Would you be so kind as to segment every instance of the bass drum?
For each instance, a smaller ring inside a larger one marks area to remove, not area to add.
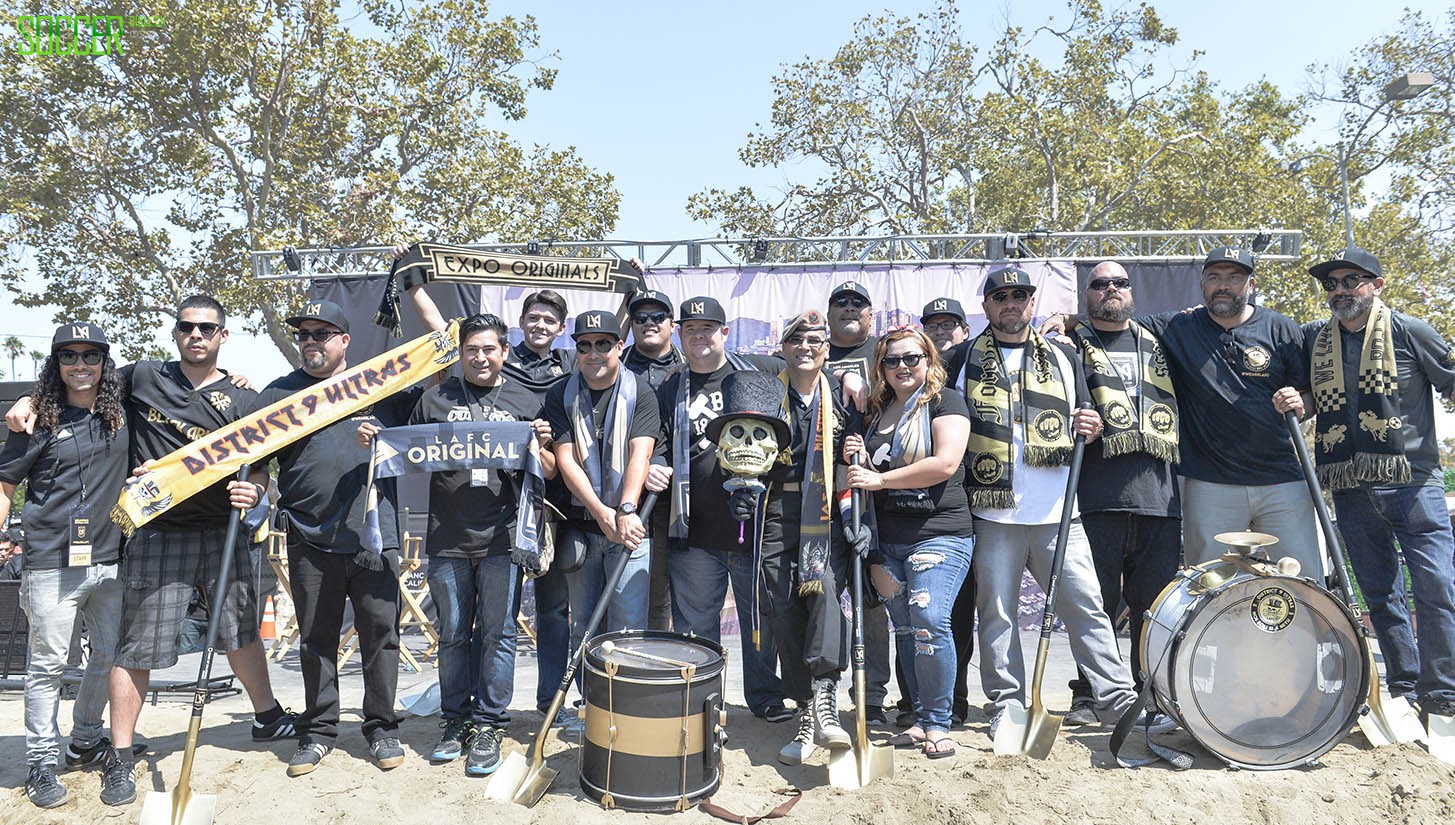
[[[1346,605],[1328,591],[1301,577],[1255,574],[1239,564],[1218,560],[1183,570],[1159,595],[1144,624],[1140,653],[1159,706],[1206,748],[1234,767],[1271,770],[1311,763],[1334,747],[1352,727],[1363,710],[1369,684],[1363,638]]]
[[[625,630],[595,636],[585,650],[585,727],[582,740],[579,780],[584,791],[604,807],[656,813],[686,810],[712,794],[721,782],[720,764],[726,717],[723,708],[725,658],[721,646],[703,639],[662,631]]]

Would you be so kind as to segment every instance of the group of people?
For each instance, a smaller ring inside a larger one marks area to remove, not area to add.
[[[1255,259],[1247,249],[1220,248],[1203,261],[1199,309],[1138,317],[1132,276],[1113,260],[1091,269],[1083,316],[1054,315],[1036,328],[1036,284],[1014,265],[990,272],[979,295],[988,326],[973,337],[960,299],[947,296],[925,305],[919,323],[872,336],[873,300],[864,285],[850,280],[784,324],[775,357],[729,352],[727,313],[710,295],[675,301],[649,289],[628,298],[626,319],[593,309],[575,317],[572,347],[555,347],[569,317],[565,299],[549,289],[525,297],[515,346],[501,317],[477,313],[459,323],[460,369],[437,383],[403,391],[279,450],[275,504],[285,516],[306,708],[295,716],[274,702],[262,658],[250,555],[240,551],[227,594],[210,593],[229,513],[254,506],[271,482],[261,464],[250,479],[217,483],[123,541],[107,514],[132,470],[234,419],[347,370],[350,319],[331,301],[313,301],[291,318],[303,364],[257,393],[216,365],[227,331],[224,309],[205,295],[182,302],[173,332],[180,359],[114,367],[103,331],[85,322],[61,326],[34,391],[6,416],[13,433],[0,456],[0,524],[15,486],[26,481],[26,606],[32,628],[26,711],[29,798],[40,807],[60,805],[58,685],[75,622],[84,617],[91,646],[64,763],[103,767],[101,800],[119,806],[134,800],[134,731],[150,670],[176,662],[175,630],[195,589],[220,616],[220,641],[255,708],[254,739],[299,738],[287,774],[313,772],[339,738],[338,644],[346,602],[351,602],[363,660],[363,732],[381,769],[403,763],[396,710],[399,533],[392,482],[376,481],[383,552],[365,545],[363,526],[371,440],[386,426],[469,421],[530,421],[547,484],[556,557],[575,561],[524,572],[512,554],[520,487],[510,470],[468,469],[433,473],[424,546],[440,635],[441,736],[428,758],[486,776],[498,767],[513,694],[516,619],[525,572],[533,576],[540,676],[535,705],[544,713],[597,600],[609,603],[603,630],[670,629],[716,642],[729,586],[738,610],[744,695],[750,712],[771,722],[798,721],[778,756],[786,764],[852,745],[837,710],[838,680],[850,661],[842,599],[850,564],[866,565],[872,590],[865,600],[869,720],[887,725],[891,672],[904,699],[891,743],[937,760],[956,753],[950,730],[969,716],[968,669],[976,647],[991,734],[1028,693],[1016,618],[1023,570],[1046,586],[1064,508],[1073,508],[1056,612],[1067,628],[1078,672],[1066,725],[1114,723],[1133,706],[1145,675],[1135,643],[1127,666],[1111,618],[1125,602],[1135,639],[1146,611],[1180,566],[1219,557],[1218,532],[1271,532],[1306,575],[1323,583],[1324,555],[1283,413],[1317,414],[1317,460],[1385,656],[1389,690],[1440,716],[1455,712],[1455,546],[1443,503],[1432,399],[1455,391],[1455,352],[1428,324],[1384,306],[1378,259],[1352,247],[1310,270],[1327,295],[1333,318],[1300,325],[1253,302]],[[749,484],[723,467],[717,450],[742,415],[769,425],[776,445],[766,470]],[[1077,495],[1064,496],[1076,437],[1088,442]],[[1396,543],[1410,569],[1419,620],[1418,642],[1409,618]],[[408,293],[428,329],[447,323],[418,285]],[[840,499],[859,490],[865,505],[858,530]],[[1140,723],[1154,732],[1174,725],[1153,710]],[[624,574],[606,594],[607,572],[625,557]],[[640,512],[651,491],[663,506]]]

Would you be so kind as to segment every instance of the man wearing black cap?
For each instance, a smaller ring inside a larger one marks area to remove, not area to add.
[[[362,421],[391,426],[406,424],[419,392],[407,390],[316,431],[277,452],[279,505],[287,520],[289,568],[301,640],[299,651],[307,708],[297,721],[301,740],[286,769],[290,777],[312,772],[336,744],[340,711],[337,654],[346,601],[352,603],[364,674],[363,730],[375,762],[385,771],[401,764],[406,756],[398,739],[395,700],[398,672],[399,539],[393,478],[375,481],[382,552],[367,548],[362,534],[366,508],[365,491],[369,481],[369,452],[356,437]],[[312,300],[286,321],[295,328],[302,366],[267,385],[253,407],[258,410],[347,370],[348,320],[340,306],[327,300]]]
[[[24,562],[24,540],[19,527],[0,532],[0,581],[17,581],[21,578]]]
[[[621,368],[622,345],[619,322],[613,313],[594,309],[577,316],[572,335],[576,344],[576,373],[548,393],[544,414],[552,429],[558,472],[571,497],[563,532],[578,531],[585,539],[584,559],[579,569],[567,573],[572,615],[572,649],[582,641],[588,619],[602,594],[607,573],[625,553],[629,562],[609,599],[602,632],[645,628],[648,608],[650,542],[639,512],[648,467],[662,430],[655,396],[645,377]]]
[[[678,335],[688,368],[670,376],[656,392],[673,471],[669,537],[672,547],[668,560],[671,579],[674,626],[678,632],[693,633],[716,642],[720,636],[720,619],[730,581],[733,590],[742,637],[745,698],[752,713],[776,723],[794,718],[783,702],[783,687],[774,670],[777,656],[770,627],[761,628],[758,645],[753,644],[753,629],[758,626],[755,595],[756,570],[751,546],[739,542],[739,523],[731,515],[723,485],[726,477],[716,457],[716,444],[706,437],[708,423],[723,412],[722,380],[734,371],[760,369],[776,374],[783,366],[776,358],[727,353],[725,346],[729,330],[722,305],[706,296],[686,299],[679,307]]]
[[[1324,290],[1333,318],[1303,326],[1312,382],[1312,404],[1293,387],[1282,388],[1272,397],[1278,412],[1312,410],[1316,416],[1314,457],[1320,481],[1332,491],[1341,534],[1380,643],[1390,694],[1419,700],[1422,715],[1455,716],[1455,544],[1444,500],[1443,480],[1435,431],[1433,389],[1449,400],[1455,392],[1455,348],[1427,322],[1391,309],[1380,299],[1386,283],[1377,257],[1353,246],[1308,270]],[[1410,624],[1400,564],[1401,551],[1412,582],[1419,624],[1418,641]]]
[[[964,310],[960,302],[954,298],[942,297],[932,300],[926,304],[921,315],[921,324],[926,334],[943,356],[952,348],[964,342],[968,336],[968,326]]]
[[[26,753],[29,770],[24,792],[35,806],[48,809],[65,803],[69,796],[54,774],[59,760],[57,716],[62,676],[79,619],[84,618],[89,637],[90,656],[76,696],[68,755],[94,751],[103,743],[103,713],[121,619],[122,589],[118,576],[121,534],[108,512],[118,499],[129,467],[122,380],[109,356],[108,340],[97,325],[75,321],[59,327],[31,398],[37,417],[34,434],[13,433],[0,453],[0,525],[8,521],[12,497],[22,481],[27,485],[22,517],[31,545],[22,574],[23,607],[29,619],[29,658],[25,688]]]

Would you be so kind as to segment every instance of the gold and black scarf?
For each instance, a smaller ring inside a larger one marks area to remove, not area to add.
[[[1101,438],[1103,455],[1109,457],[1135,452],[1143,452],[1163,461],[1175,463],[1179,460],[1177,403],[1164,352],[1155,336],[1134,322],[1129,329],[1135,338],[1138,356],[1137,393],[1134,399],[1108,357],[1097,331],[1085,321],[1073,328],[1071,335],[1088,370],[1087,382],[1097,410],[1103,420],[1105,429]]]
[[[1320,482],[1332,490],[1356,487],[1362,482],[1408,484],[1413,476],[1405,452],[1390,309],[1376,297],[1366,326],[1360,357],[1355,404],[1348,403],[1349,389],[1346,385],[1342,348],[1343,329],[1333,317],[1317,332],[1311,355],[1311,378],[1316,414],[1316,465]]]

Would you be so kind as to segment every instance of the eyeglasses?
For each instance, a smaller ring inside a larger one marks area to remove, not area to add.
[[[1030,298],[1031,293],[1024,289],[1012,289],[993,292],[988,298],[992,303],[999,304],[1003,304],[1009,301],[1014,301],[1018,303],[1025,302]]]
[[[1241,364],[1243,352],[1234,335],[1230,332],[1225,331],[1220,334],[1219,338],[1222,348],[1222,353],[1225,361],[1236,370]]]
[[[195,329],[198,332],[205,338],[209,339],[215,335],[221,327],[218,323],[204,322],[197,323],[178,320],[175,324],[175,331],[183,335],[191,335]]]
[[[313,330],[300,330],[294,333],[294,338],[299,344],[304,343],[310,340],[320,343],[324,343],[336,336],[345,334],[338,330],[317,329]]]
[[[670,317],[670,314],[664,311],[654,311],[650,312],[639,312],[633,315],[632,319],[633,323],[640,325],[644,325],[648,323],[661,324]]]
[[[932,331],[951,332],[962,326],[962,322],[957,319],[935,322],[923,322],[923,326],[926,332]]]
[[[1088,289],[1101,292],[1113,287],[1119,290],[1128,290],[1131,286],[1131,281],[1127,278],[1097,278],[1089,282],[1087,286]]]
[[[842,308],[851,307],[855,309],[861,309],[869,305],[868,301],[860,297],[848,295],[834,298],[830,305],[836,308]]]
[[[1317,279],[1325,292],[1331,292],[1339,288],[1349,291],[1355,290],[1364,283],[1373,280],[1374,276],[1363,274],[1350,274],[1337,278],[1330,276],[1324,276]]]
[[[103,352],[99,350],[89,350],[82,352],[71,350],[60,350],[56,352],[56,357],[59,363],[66,366],[71,366],[80,361],[87,365],[94,366],[100,364],[105,357]]]
[[[912,368],[917,367],[927,356],[923,353],[910,353],[897,356],[885,356],[881,362],[884,367],[890,369],[895,369],[902,365]]]
[[[792,335],[784,340],[784,345],[792,347],[805,346],[811,349],[818,349],[827,343],[827,339],[815,337],[806,337],[802,335]]]
[[[576,340],[576,349],[579,354],[588,354],[594,352],[601,354],[607,353],[616,347],[618,342],[613,339],[598,338],[591,341],[581,340]]]

